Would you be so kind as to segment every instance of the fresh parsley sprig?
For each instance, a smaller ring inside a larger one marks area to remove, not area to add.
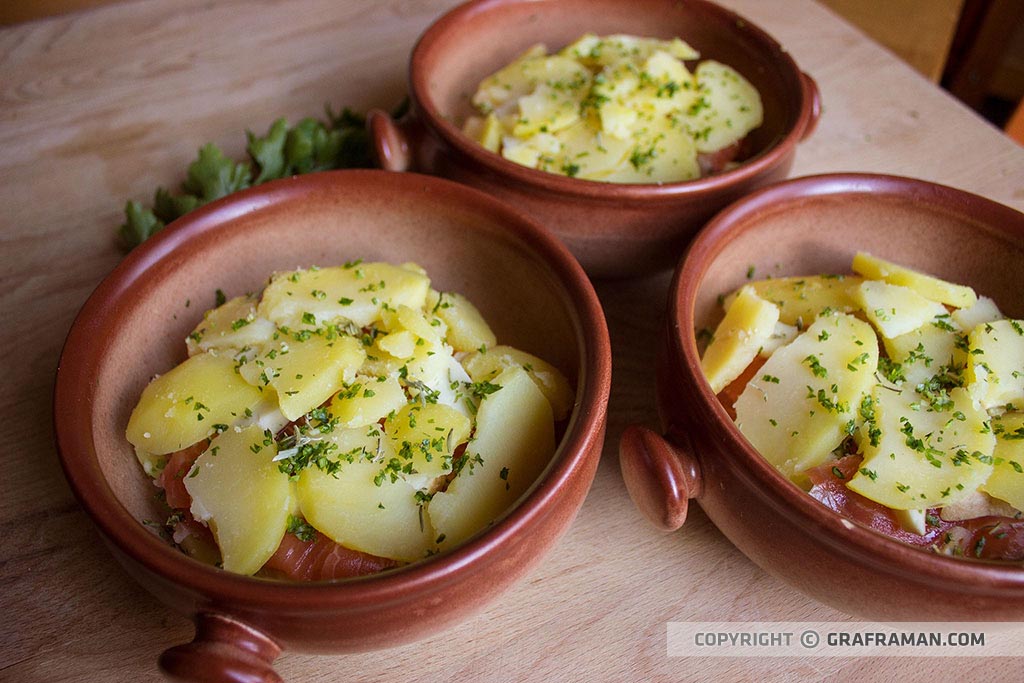
[[[304,118],[291,128],[283,117],[275,121],[264,136],[258,136],[246,130],[248,159],[239,162],[226,157],[216,145],[209,143],[199,149],[197,158],[188,166],[186,178],[177,194],[159,186],[155,193],[152,208],[146,208],[138,201],[128,201],[125,206],[125,222],[120,226],[119,235],[125,247],[131,249],[140,244],[174,220],[205,204],[240,190],[275,179],[318,171],[345,168],[364,168],[373,166],[369,139],[364,115],[346,108],[336,115],[328,105],[325,109],[326,120]],[[392,113],[396,116],[403,114],[407,105],[403,103]]]

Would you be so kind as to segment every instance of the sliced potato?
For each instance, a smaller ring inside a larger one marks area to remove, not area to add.
[[[275,326],[270,320],[256,316],[256,298],[248,295],[233,298],[220,306],[205,313],[204,318],[189,335],[186,340],[187,349],[190,356],[209,350],[238,350],[248,347],[258,346],[269,340],[275,332]]]
[[[486,114],[492,111],[501,112],[508,107],[515,106],[519,99],[532,93],[539,83],[572,83],[581,72],[587,70],[574,60],[559,56],[548,57],[543,43],[532,46],[510,64],[483,80],[472,99],[473,104]]]
[[[551,171],[583,179],[598,180],[605,180],[617,169],[627,163],[634,147],[633,141],[627,138],[623,139],[603,134],[598,126],[581,120],[573,125],[557,132],[555,136],[560,146]]]
[[[416,345],[418,337],[408,330],[402,329],[380,337],[376,341],[376,345],[382,350],[397,360],[406,360],[413,357],[416,350]]]
[[[525,141],[510,135],[502,139],[501,153],[504,158],[515,163],[531,168],[537,168],[544,152],[533,144],[540,141]]]
[[[854,299],[859,305],[869,320],[884,337],[889,339],[906,334],[941,316],[947,315],[947,311],[942,304],[924,297],[911,288],[879,281],[870,280],[862,282],[854,293]]]
[[[985,492],[983,488],[941,508],[939,514],[940,518],[945,521],[960,521],[989,516],[1020,517],[1020,511],[1008,503]],[[995,467],[992,473],[995,474]]]
[[[475,117],[469,117],[463,127],[463,133],[480,143],[483,147],[494,153],[499,152],[502,138],[506,133],[498,117],[491,111],[485,118]]]
[[[948,373],[957,374],[964,365],[967,357],[965,352],[957,348],[957,336],[959,332],[944,317],[925,324],[905,334],[892,338],[882,338],[889,359],[900,366],[898,375],[902,375],[907,387],[911,389],[936,376]]]
[[[358,377],[352,385],[335,394],[328,406],[328,412],[337,419],[340,426],[347,428],[355,428],[364,427],[376,423],[390,414],[399,410],[407,403],[406,395],[397,377],[382,377],[383,381],[378,381],[378,378]]]
[[[165,374],[154,379],[145,389],[128,422],[126,437],[133,446],[150,454],[163,455],[180,450],[204,439],[214,432],[217,425],[231,425],[260,402],[262,392],[248,384],[235,372],[235,363],[231,358],[202,352],[190,358]]]
[[[544,83],[538,84],[533,92],[519,99],[519,117],[512,130],[514,136],[521,138],[528,138],[538,133],[554,133],[574,124],[580,117],[580,102],[586,91],[585,86],[589,85],[590,73],[580,67],[575,78],[579,79],[581,85],[574,87],[566,87],[560,83],[551,85]]]
[[[599,115],[601,123],[601,130],[606,136],[620,140],[631,140],[637,128],[640,118],[637,110],[622,101],[625,97],[618,97],[601,105],[599,109]],[[637,83],[634,78],[634,85]]]
[[[927,531],[926,521],[927,509],[922,509],[895,510],[895,517],[904,530],[920,535],[925,535]]]
[[[423,342],[418,341],[413,344],[420,347],[425,343],[430,350],[440,349],[443,345],[443,339],[447,331],[447,327],[443,320],[437,316],[431,315],[426,315],[420,310],[405,306],[399,306],[393,317],[389,312],[385,323],[392,332],[404,330],[411,332],[414,336]]]
[[[861,412],[872,416],[857,434],[858,443],[865,456],[860,470],[847,484],[850,489],[889,508],[900,510],[934,507],[952,503],[977,490],[988,478],[992,470],[991,457],[995,439],[985,425],[987,414],[977,409],[965,388],[954,388],[949,393],[950,403],[939,410],[912,406],[919,401],[917,394],[911,390],[891,391],[879,385],[875,388],[869,408]]]
[[[679,38],[668,40],[641,37],[624,34],[615,34],[602,37],[588,33],[563,49],[559,54],[576,59],[585,64],[596,66],[604,66],[621,63],[641,64],[656,52],[663,51],[681,60],[691,60],[699,58],[700,53]]]
[[[1008,503],[1019,511],[1024,511],[1024,413],[1005,414],[992,420],[992,430],[996,437],[994,452],[994,467],[990,476],[981,489],[991,496]]]
[[[687,110],[687,126],[693,135],[699,152],[714,152],[730,146],[747,136],[750,131],[760,126],[763,120],[763,105],[758,91],[751,83],[732,67],[713,60],[705,60],[697,66],[695,74],[701,98]]]
[[[779,319],[779,308],[758,296],[752,287],[743,287],[717,328],[701,360],[701,367],[714,393],[718,393],[739,376],[769,341]]]
[[[497,342],[495,335],[477,308],[465,297],[456,293],[440,293],[432,291],[428,296],[426,307],[447,324],[445,339],[456,352],[466,352],[495,346]]]
[[[990,298],[982,296],[972,305],[966,308],[957,309],[952,312],[951,317],[960,330],[970,331],[979,325],[996,321],[1004,318],[994,301]]]
[[[968,367],[965,374],[967,381],[973,384],[972,393],[985,409],[1012,411],[1024,409],[1024,320],[1008,320],[1004,319],[982,324],[974,328],[969,335]]]
[[[858,310],[859,306],[854,297],[855,290],[860,286],[862,278],[850,276],[808,276],[775,278],[752,282],[743,286],[751,287],[758,296],[775,304],[779,309],[779,320],[783,323],[804,328],[812,324],[820,313],[834,311],[848,313]],[[727,311],[738,294],[738,290],[725,297],[723,305]]]
[[[334,476],[314,466],[303,470],[296,485],[296,494],[301,511],[309,524],[336,542],[346,547],[379,556],[405,561],[421,560],[433,547],[433,531],[421,506],[425,499],[402,478],[390,479],[387,465],[395,456],[388,441],[361,428],[348,430],[339,429],[330,434],[329,440],[336,448],[334,453],[352,455],[351,462],[344,459]]]
[[[748,384],[735,403],[737,425],[754,447],[784,475],[796,479],[807,469],[825,461],[846,436],[853,433],[860,420],[857,407],[875,383],[874,374],[878,360],[878,343],[871,326],[847,313],[819,317],[807,330],[788,345],[777,350]]]
[[[635,125],[632,136],[633,146],[628,158],[611,173],[605,177],[606,181],[625,183],[655,183],[676,182],[700,177],[700,168],[697,158],[698,148],[678,117],[667,115],[642,115]]]
[[[416,488],[427,488],[435,478],[453,471],[453,455],[456,448],[468,440],[473,426],[469,418],[450,406],[428,403],[411,403],[403,407],[388,418],[383,428],[397,457],[395,474],[403,478]]]
[[[146,474],[154,479],[159,475],[166,465],[167,459],[166,455],[158,455],[144,450],[138,447],[135,448],[136,457]]]
[[[696,77],[690,73],[684,64],[664,51],[657,51],[645,63],[642,72],[643,77],[641,86],[631,97],[630,106],[641,112],[649,112],[660,115],[679,114],[688,110],[700,97],[699,86]]]
[[[965,308],[973,305],[978,300],[973,288],[948,282],[890,262],[863,252],[858,252],[853,259],[852,268],[855,272],[867,278],[884,281],[890,284],[909,287],[925,298],[959,308]]]
[[[367,326],[379,319],[384,304],[392,308],[404,305],[414,308],[423,308],[430,280],[419,270],[408,265],[398,266],[386,263],[352,263],[345,266],[283,272],[274,275],[265,290],[257,310],[259,315],[278,324],[298,328],[316,327],[342,320],[352,321],[357,327]]]
[[[342,335],[330,339],[325,335],[296,335],[280,338],[275,346],[240,369],[242,376],[256,387],[273,387],[278,397],[281,412],[290,420],[294,420],[325,402],[345,384],[353,382],[356,372],[364,362],[366,354],[360,342],[352,337]]]
[[[293,509],[291,489],[287,475],[281,472],[273,459],[277,452],[273,435],[253,426],[237,431],[230,429],[212,440],[208,449],[197,459],[185,480],[185,486],[192,498],[191,512],[197,520],[208,523],[220,548],[224,570],[250,575],[258,571],[278,548],[286,530],[288,517]]]
[[[800,329],[795,326],[788,325],[781,322],[777,322],[774,327],[772,333],[762,346],[758,354],[764,358],[768,358],[778,349],[794,340],[800,333]]]
[[[538,357],[510,346],[500,345],[489,349],[468,354],[463,361],[464,366],[473,382],[492,381],[508,367],[520,367],[525,370],[550,403],[555,421],[561,421],[568,417],[574,405],[575,399],[575,392],[567,379],[557,368]]]
[[[625,35],[596,36],[588,33],[555,55],[546,56],[542,44],[533,47],[510,64],[482,81],[472,102],[487,119],[470,116],[464,127],[466,134],[514,162],[531,168],[591,180],[625,183],[658,183],[686,181],[701,176],[699,152],[716,152],[740,140],[763,119],[760,97],[754,88],[734,69],[710,60],[701,64],[693,75],[683,62],[700,55],[680,39],[662,40]]]
[[[459,472],[446,491],[436,493],[427,507],[441,549],[452,548],[484,529],[505,512],[534,482],[550,461],[555,449],[553,421],[549,402],[522,368],[511,367],[494,379],[502,388],[486,397],[481,403],[477,418],[476,432],[460,462]]]
[[[441,345],[435,349],[425,344],[416,348],[413,357],[406,362],[399,371],[405,377],[402,381],[411,397],[424,402],[446,405],[468,415],[470,410],[466,403],[467,394],[464,386],[470,379],[461,364],[453,356],[450,348]]]

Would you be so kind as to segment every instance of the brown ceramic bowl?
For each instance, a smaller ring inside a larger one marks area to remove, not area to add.
[[[742,436],[702,375],[694,329],[714,327],[721,318],[717,297],[745,283],[748,266],[754,266],[758,277],[848,272],[854,252],[861,250],[974,287],[978,292],[993,297],[1006,315],[1024,316],[1024,214],[966,192],[921,181],[888,176],[848,174],[799,178],[761,190],[719,213],[697,237],[677,269],[670,291],[658,373],[658,402],[664,437],[642,427],[629,427],[619,444],[622,472],[633,500],[653,523],[668,530],[683,524],[689,499],[695,499],[720,530],[755,563],[804,592],[847,613],[876,620],[1019,620],[1024,618],[1024,566],[938,556],[901,543],[848,520],[817,502],[776,471]]]
[[[568,527],[589,490],[602,448],[610,380],[610,346],[601,307],[582,269],[557,239],[522,215],[481,192],[440,179],[378,171],[342,171],[285,179],[242,192],[189,214],[133,252],[98,286],[74,322],[61,357],[54,398],[55,425],[60,459],[73,490],[120,563],[160,600],[197,621],[196,642],[167,651],[160,662],[165,670],[188,681],[276,680],[269,664],[283,648],[309,652],[353,652],[391,646],[423,637],[467,618],[495,598],[536,564]],[[577,383],[576,403],[564,436],[548,469],[509,514],[453,552],[379,575],[330,583],[290,583],[234,575],[184,556],[142,525],[144,519],[162,519],[152,489],[124,435],[129,413],[150,378],[183,360],[183,340],[220,288],[230,296],[261,289],[272,271],[319,264],[338,264],[357,257],[395,262],[415,261],[427,269],[436,287],[465,293],[480,308],[500,339],[550,360]]]
[[[794,159],[797,143],[812,132],[820,112],[819,92],[813,80],[799,69],[789,54],[765,32],[732,12],[704,0],[482,0],[462,5],[442,17],[426,31],[412,53],[409,73],[411,113],[396,125],[385,112],[371,112],[370,125],[381,167],[391,170],[418,170],[451,178],[504,199],[537,218],[566,243],[592,277],[627,276],[672,267],[695,232],[721,208],[758,187],[785,177]],[[563,47],[586,32],[605,34],[623,33],[662,38],[681,37],[701,52],[703,58],[713,58],[733,66],[756,86],[764,102],[765,123],[751,134],[749,158],[737,169],[694,181],[664,184],[627,185],[581,180],[523,167],[487,150],[461,133],[460,126],[474,111],[469,101],[479,82],[534,44],[542,41],[552,50]]]

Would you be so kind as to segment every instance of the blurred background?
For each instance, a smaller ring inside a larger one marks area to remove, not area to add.
[[[1024,92],[1024,0],[818,0],[906,61],[923,75],[938,84],[1024,145],[1024,107],[1021,103]]]
[[[818,0],[910,64],[925,77],[938,84],[1024,146],[1024,0]],[[0,0],[0,26],[122,2],[127,0]]]

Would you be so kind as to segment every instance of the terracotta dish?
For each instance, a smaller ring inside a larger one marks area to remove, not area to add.
[[[524,209],[554,231],[566,243],[592,277],[627,276],[672,267],[695,232],[719,209],[758,187],[785,177],[794,159],[797,144],[813,131],[821,110],[817,86],[774,39],[742,17],[704,0],[543,0],[484,0],[463,5],[443,16],[426,31],[412,53],[410,71],[411,114],[396,124],[384,111],[372,112],[369,121],[381,167],[390,170],[416,170],[444,176],[482,189]],[[480,81],[535,43],[542,42],[555,51],[587,32],[603,35],[621,33],[663,38],[680,37],[701,52],[703,58],[717,59],[739,70],[759,91],[766,111],[763,125],[751,134],[749,158],[734,170],[692,181],[657,185],[620,185],[571,178],[523,167],[483,148],[460,131],[461,123],[474,112],[469,99]]]
[[[610,346],[600,304],[582,269],[553,236],[520,214],[481,192],[439,179],[367,170],[324,173],[273,182],[232,196],[189,214],[130,254],[98,287],[75,320],[59,362],[54,402],[55,424],[61,462],[74,492],[120,563],[160,600],[197,621],[196,641],[164,652],[160,666],[179,680],[225,681],[278,680],[270,664],[283,648],[309,652],[352,652],[392,646],[432,634],[480,610],[534,566],[571,523],[590,486],[602,448],[610,381]],[[149,483],[124,436],[129,413],[149,379],[182,359],[182,341],[220,287],[229,296],[260,289],[272,271],[319,264],[338,264],[357,257],[395,262],[416,261],[429,271],[437,288],[462,292],[476,303],[501,339],[545,357],[577,383],[576,405],[551,465],[510,514],[453,552],[375,576],[332,583],[284,583],[231,574],[184,556],[142,525],[143,520],[161,518]]]
[[[1007,316],[1024,315],[1024,214],[967,192],[906,178],[849,174],[800,178],[762,189],[718,214],[701,232],[678,267],[669,294],[667,321],[659,354],[658,399],[664,437],[638,425],[626,429],[620,444],[620,460],[627,487],[640,510],[661,529],[677,529],[685,520],[689,500],[696,500],[721,531],[755,563],[806,593],[847,613],[875,620],[1020,620],[1024,615],[1024,568],[1018,565],[940,556],[906,545],[843,518],[788,481],[745,440],[711,390],[702,373],[694,330],[707,326],[713,329],[721,315],[717,297],[743,284],[752,265],[758,277],[847,272],[857,249],[970,286],[994,299]]]

